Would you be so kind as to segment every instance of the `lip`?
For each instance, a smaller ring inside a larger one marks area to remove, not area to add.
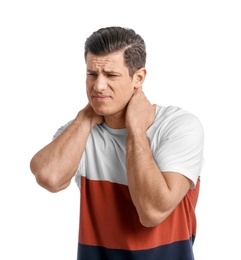
[[[107,95],[92,95],[92,99],[100,102],[106,101],[111,99],[111,97]]]

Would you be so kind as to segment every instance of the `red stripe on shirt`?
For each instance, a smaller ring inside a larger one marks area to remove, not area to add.
[[[108,248],[136,250],[148,249],[178,241],[187,240],[192,236],[196,234],[196,219],[194,211],[196,205],[199,189],[199,181],[195,189],[191,189],[169,217],[159,225],[151,228],[147,228],[141,225],[136,210],[129,193],[128,187],[125,185],[103,181],[89,180],[82,176],[81,181],[81,197],[80,220],[79,243],[89,245],[102,246]]]

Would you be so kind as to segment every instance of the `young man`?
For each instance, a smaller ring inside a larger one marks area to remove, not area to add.
[[[85,47],[86,75],[86,90],[89,103],[79,111],[75,119],[71,121],[57,131],[52,141],[34,155],[30,164],[31,170],[35,176],[38,183],[51,192],[57,192],[68,187],[74,175],[80,190],[80,217],[78,255],[78,259],[93,260],[99,259],[112,260],[120,259],[173,260],[194,260],[193,245],[196,233],[196,226],[195,207],[198,199],[200,176],[203,158],[203,128],[198,118],[192,114],[180,108],[172,106],[166,107],[151,104],[147,99],[142,89],[146,74],[145,64],[146,60],[146,52],[144,40],[131,29],[119,27],[108,27],[96,31],[86,40]]]

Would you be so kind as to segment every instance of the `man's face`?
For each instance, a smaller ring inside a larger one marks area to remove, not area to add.
[[[134,83],[134,78],[136,77],[130,78],[128,69],[124,63],[123,52],[117,52],[103,56],[96,56],[92,54],[88,53],[86,59],[87,72],[86,81],[86,89],[89,102],[96,113],[105,117],[123,117],[125,113],[125,109],[135,90]]]

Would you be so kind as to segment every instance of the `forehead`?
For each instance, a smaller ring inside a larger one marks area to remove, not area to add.
[[[88,53],[86,57],[86,61],[87,69],[108,69],[112,69],[110,70],[126,67],[125,63],[124,62],[123,52],[114,52],[116,53],[112,53],[105,55],[99,56],[89,53]]]

